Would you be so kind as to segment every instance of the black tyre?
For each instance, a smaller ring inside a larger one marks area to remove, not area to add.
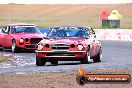
[[[50,61],[51,64],[57,65],[58,63],[58,61]]]
[[[100,51],[93,59],[94,62],[101,62],[102,49],[100,49]]]
[[[86,82],[86,78],[83,76],[78,76],[77,75],[76,80],[79,85],[84,85]]]
[[[18,52],[18,48],[16,44],[16,41],[14,39],[12,42],[12,51],[13,53],[17,53]]]
[[[46,60],[38,57],[37,55],[36,57],[36,65],[39,66],[44,66],[46,64]]]
[[[3,49],[3,47],[0,47],[0,51],[4,50]]]
[[[88,64],[90,61],[90,50],[89,48],[86,52],[86,54],[85,58],[81,60],[81,63],[84,64]]]

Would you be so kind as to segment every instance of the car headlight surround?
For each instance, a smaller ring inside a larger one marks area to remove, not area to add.
[[[81,50],[83,49],[83,45],[82,44],[78,44],[78,50],[82,51]]]
[[[42,50],[43,49],[43,45],[42,44],[38,44],[38,46],[37,50]]]
[[[24,39],[22,37],[20,40],[20,43],[23,43],[24,41]]]

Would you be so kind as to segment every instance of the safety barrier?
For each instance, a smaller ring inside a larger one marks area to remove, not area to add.
[[[99,40],[119,40],[132,41],[132,30],[128,29],[119,29],[113,30],[107,29],[103,30],[105,29],[95,29],[95,31],[96,35]]]

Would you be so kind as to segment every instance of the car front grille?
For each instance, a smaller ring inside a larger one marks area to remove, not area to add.
[[[68,50],[69,48],[69,46],[64,44],[55,44],[51,46],[52,48],[52,50]]]
[[[75,56],[75,54],[69,53],[48,53],[50,54],[46,54],[46,56]]]
[[[43,39],[41,38],[31,38],[30,40],[30,44],[37,44]]]
[[[25,48],[30,49],[31,49],[34,48],[32,49],[37,48],[33,45],[25,45]]]

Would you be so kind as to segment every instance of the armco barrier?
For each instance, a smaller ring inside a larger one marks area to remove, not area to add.
[[[94,29],[97,37],[99,40],[121,40],[128,41],[132,41],[132,30],[128,29]]]

